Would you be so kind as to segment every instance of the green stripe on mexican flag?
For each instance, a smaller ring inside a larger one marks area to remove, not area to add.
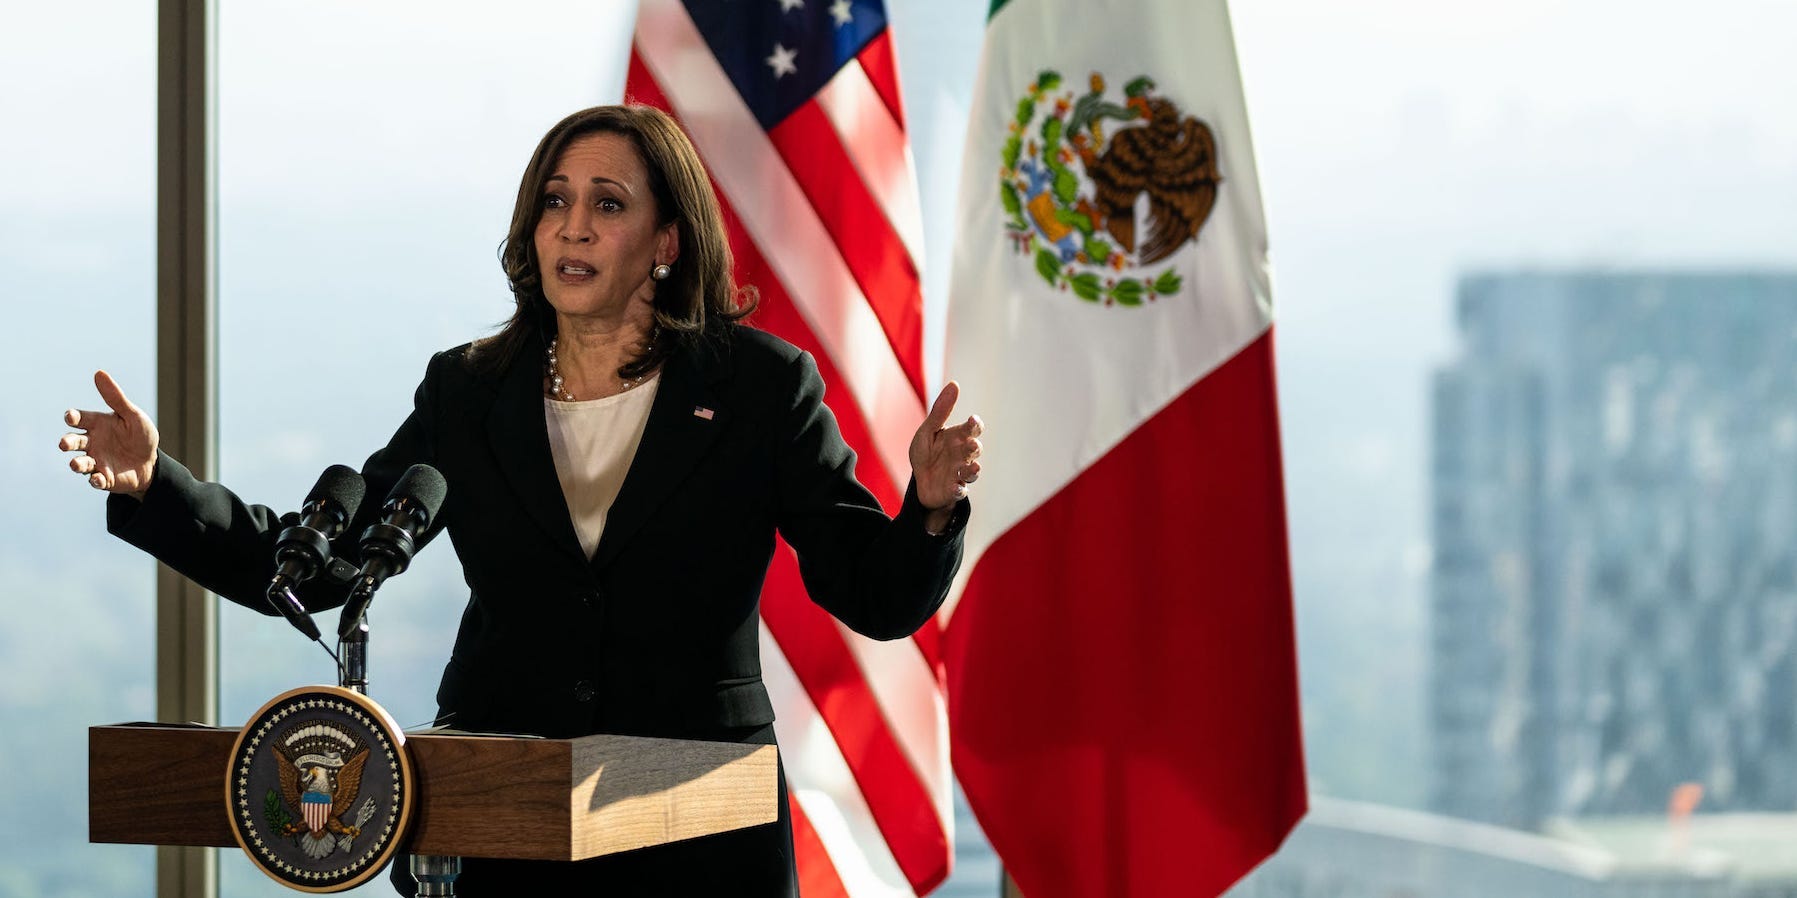
[[[1277,846],[1305,808],[1272,353],[1272,311],[1265,222],[1227,9],[1219,0],[1081,4],[1044,0],[994,2],[970,121],[950,302],[945,373],[963,384],[962,406],[979,412],[988,427],[962,585],[946,612],[951,728],[956,769],[985,832],[1026,895],[1218,894]]]

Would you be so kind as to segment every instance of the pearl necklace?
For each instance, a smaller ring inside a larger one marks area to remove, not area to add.
[[[546,373],[549,383],[546,393],[549,398],[570,403],[578,401],[573,395],[564,389],[564,380],[559,371],[556,350],[558,338],[552,337],[546,349]],[[633,379],[622,380],[623,388],[620,393],[627,391],[643,383],[647,376],[647,372]]]

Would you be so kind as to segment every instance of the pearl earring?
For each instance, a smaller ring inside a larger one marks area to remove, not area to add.
[[[669,265],[665,264],[658,264],[652,270],[652,278],[656,280],[664,280],[671,275],[671,269]]]

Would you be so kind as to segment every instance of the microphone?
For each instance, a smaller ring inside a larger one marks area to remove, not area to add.
[[[430,527],[446,497],[447,485],[441,473],[431,466],[420,464],[407,469],[389,493],[381,510],[382,520],[368,527],[360,537],[360,554],[364,563],[340,618],[339,637],[346,638],[358,626],[371,602],[375,591],[389,578],[405,571],[416,549],[415,538]]]
[[[268,603],[295,627],[314,641],[321,639],[319,629],[293,591],[293,587],[313,577],[332,563],[331,540],[342,533],[359,508],[366,490],[362,475],[344,465],[333,465],[322,473],[302,507],[300,522],[284,529],[277,538],[275,549],[276,571],[266,592]]]

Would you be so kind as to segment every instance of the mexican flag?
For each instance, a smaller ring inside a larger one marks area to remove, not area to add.
[[[946,371],[988,426],[961,587],[944,613],[953,761],[970,803],[999,856],[1026,897],[1217,895],[1275,850],[1306,809],[1272,345],[1272,308],[1264,216],[1227,9],[1222,0],[1142,0],[1094,4],[1047,0],[995,0],[990,17],[971,117],[950,301]]]

